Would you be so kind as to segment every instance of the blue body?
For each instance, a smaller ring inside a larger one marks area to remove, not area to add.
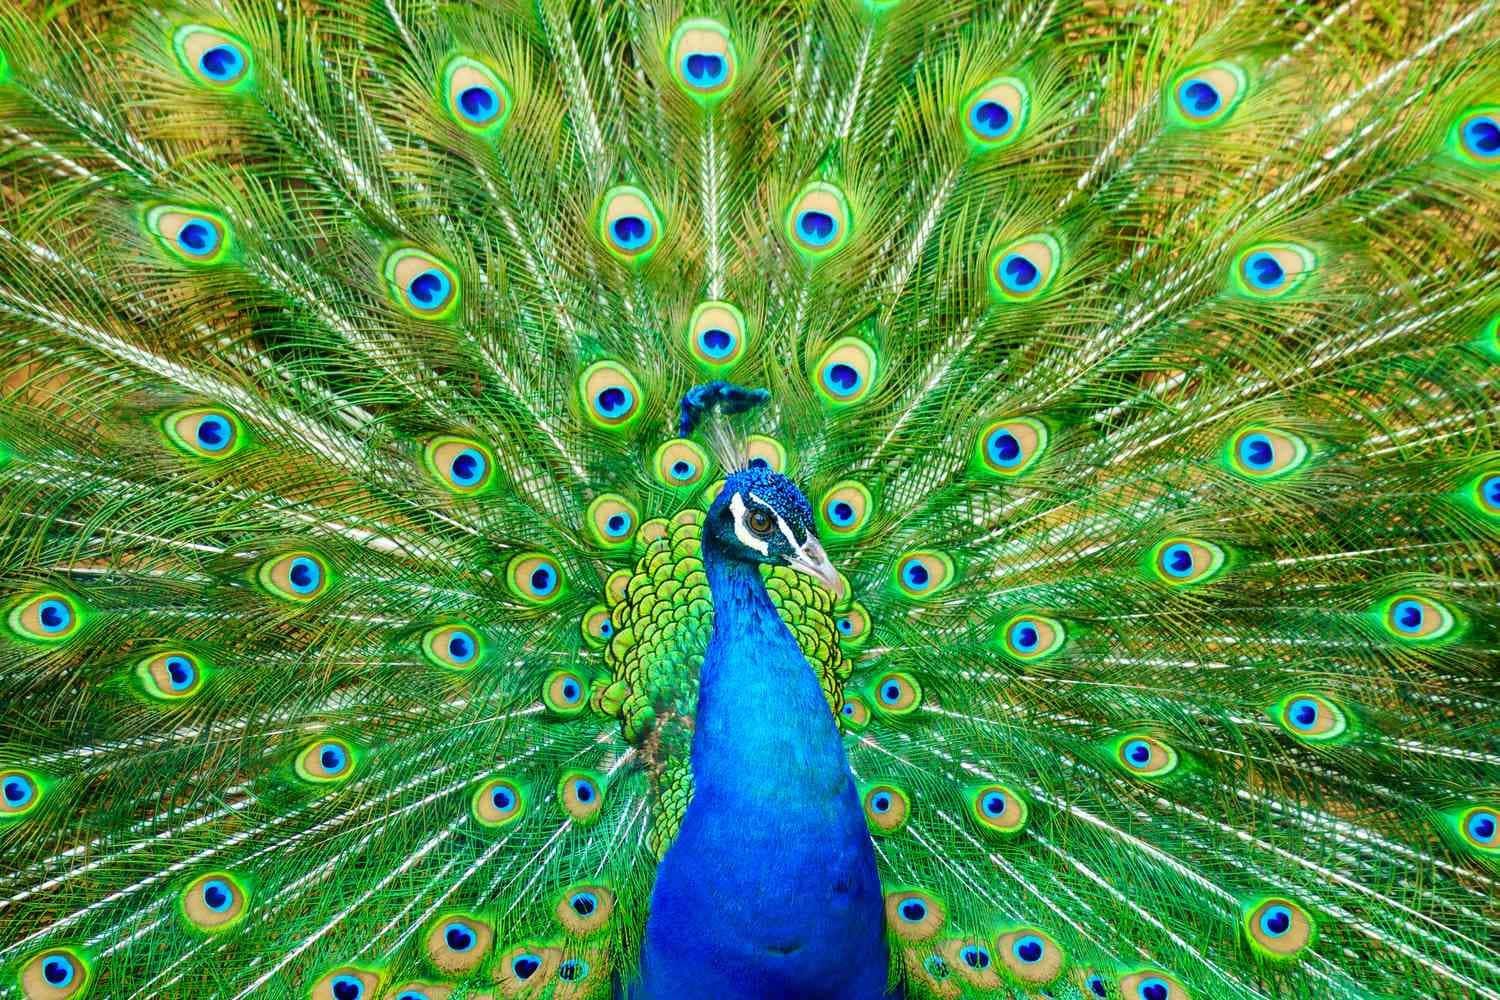
[[[870,836],[834,718],[812,669],[768,597],[756,565],[727,556],[718,542],[705,530],[702,555],[714,602],[714,627],[703,665],[692,753],[694,793],[680,831],[660,865],[642,952],[642,981],[631,994],[639,1000],[806,998],[874,1000],[885,996],[887,966],[882,897]]]

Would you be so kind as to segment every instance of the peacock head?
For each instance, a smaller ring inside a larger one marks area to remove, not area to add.
[[[709,511],[704,528],[724,558],[746,562],[786,566],[814,577],[837,594],[841,589],[841,581],[816,535],[811,504],[790,478],[768,468],[754,466],[731,473]]]
[[[786,566],[810,575],[838,594],[843,584],[814,533],[812,508],[805,496],[789,478],[761,463],[743,461],[744,450],[730,431],[726,421],[768,403],[771,394],[763,388],[749,388],[721,380],[694,386],[683,395],[680,405],[679,435],[686,438],[699,428],[708,430],[710,442],[725,468],[734,469],[707,514],[704,543],[711,543],[722,558],[741,562]]]

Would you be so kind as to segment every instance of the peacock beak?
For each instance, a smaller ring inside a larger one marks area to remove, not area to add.
[[[786,560],[793,569],[818,579],[837,598],[843,598],[843,585],[840,576],[817,539],[810,536],[805,544]]]

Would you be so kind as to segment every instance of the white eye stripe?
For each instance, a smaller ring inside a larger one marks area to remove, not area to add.
[[[748,509],[740,493],[736,492],[731,498],[730,505],[734,520],[735,533],[741,543],[764,556],[769,553],[769,543],[756,537],[749,529],[746,524]]]
[[[797,541],[792,530],[785,520],[762,498],[751,492],[750,498],[765,506],[775,519],[778,527],[792,550],[798,550],[801,546]]]

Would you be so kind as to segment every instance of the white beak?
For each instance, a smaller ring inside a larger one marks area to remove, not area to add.
[[[838,599],[843,598],[843,585],[838,573],[817,539],[810,537],[801,549],[788,558],[787,562],[792,568],[815,578]]]

